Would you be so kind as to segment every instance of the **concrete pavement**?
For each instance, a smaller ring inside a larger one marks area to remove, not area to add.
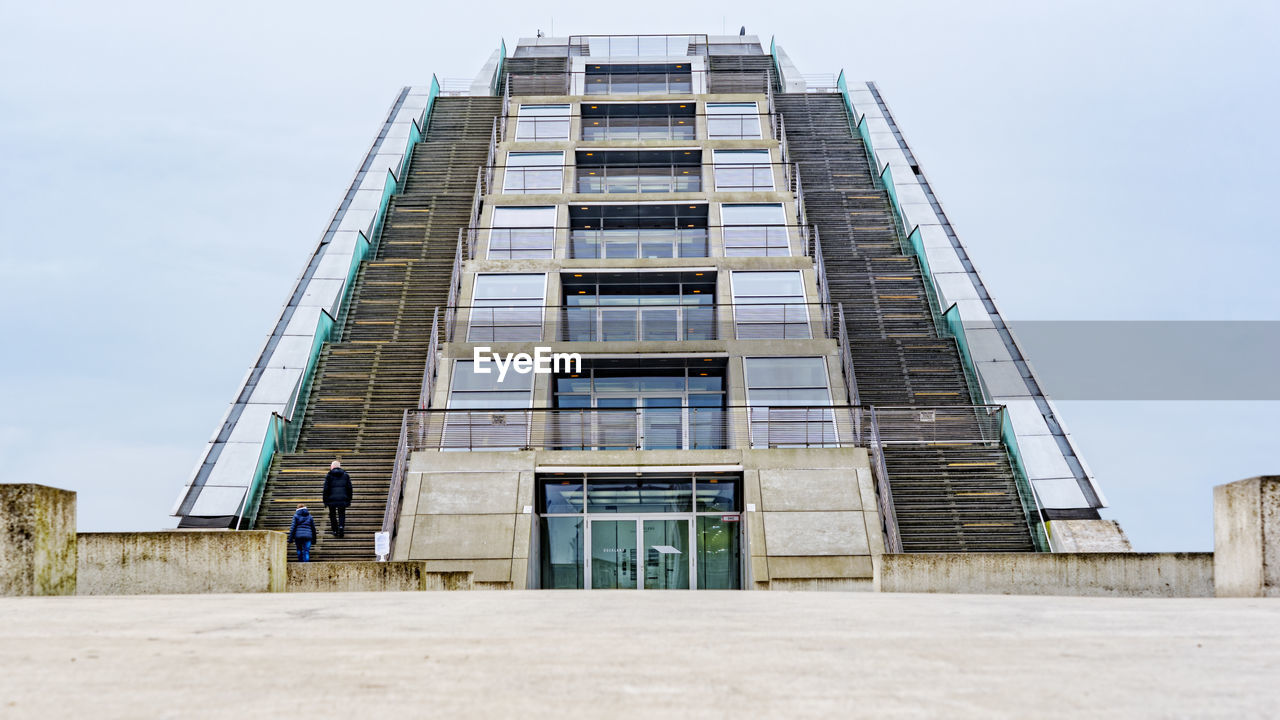
[[[527,592],[230,595],[0,598],[0,718],[266,717],[584,716],[786,716],[987,717],[1057,716],[1134,717],[1258,717],[1280,713],[1280,601],[1244,599],[1154,599],[768,592]]]

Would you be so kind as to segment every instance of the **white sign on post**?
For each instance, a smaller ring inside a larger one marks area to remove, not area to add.
[[[375,543],[375,553],[378,557],[379,561],[386,561],[390,551],[390,533],[386,532],[377,532],[374,537]]]

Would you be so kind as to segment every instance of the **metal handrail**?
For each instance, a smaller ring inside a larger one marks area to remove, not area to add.
[[[757,94],[768,95],[772,90],[772,71],[760,70],[759,86],[741,84],[747,76],[757,71],[696,70],[689,68],[677,68],[671,71],[649,72],[615,72],[567,71],[540,73],[521,73],[507,74],[512,96],[583,97],[620,96],[635,97],[648,96],[684,98],[707,92],[709,81],[715,74],[733,74],[740,85],[731,91],[735,94]],[[600,78],[595,82],[588,82],[593,78]]]
[[[496,227],[490,226],[465,228],[465,239],[468,259],[476,259],[481,243],[481,232],[486,234],[485,242],[489,259],[519,259],[522,251],[546,253],[555,251],[557,241],[568,240],[560,252],[564,257],[595,259],[614,257],[629,259],[651,257],[712,257],[710,240],[720,240],[724,256],[741,257],[782,257],[809,254],[812,246],[810,226],[784,223],[709,225],[698,227],[647,228],[588,228],[561,226]],[[537,240],[544,246],[535,248],[495,247],[495,241],[505,240],[509,245],[514,239]],[[618,256],[610,255],[609,250],[623,247],[620,240],[633,240],[625,244],[631,251]],[[669,243],[670,251],[666,254],[645,254],[649,250]],[[821,274],[820,283],[825,281]]]
[[[419,399],[419,409],[428,409],[434,394],[434,386],[438,363],[437,355],[439,350],[440,338],[440,307],[436,307],[434,311],[431,331],[427,353],[427,359],[425,364]]]
[[[859,447],[862,441],[856,419],[863,409],[846,406],[800,406],[788,407],[742,406],[712,407],[684,406],[636,408],[510,408],[409,411],[408,452],[427,450],[585,450],[616,449],[639,450],[667,449],[826,448]]]
[[[567,140],[565,131],[548,132],[549,137],[529,137],[519,138],[521,123],[539,124],[543,121],[556,124],[582,120],[580,138],[583,142],[641,140],[693,141],[699,138],[699,119],[703,119],[702,129],[705,139],[784,140],[779,134],[780,114],[767,112],[747,113],[714,113],[696,112],[684,115],[650,116],[631,115],[591,117],[573,113],[538,115],[502,115],[499,138],[502,142],[563,142]],[[756,119],[755,132],[723,133],[712,134],[708,119],[738,120],[740,124],[748,119]],[[614,124],[614,121],[631,121],[651,118],[655,122],[651,125]],[[610,130],[635,130],[635,137],[609,135]],[[605,131],[605,137],[587,137],[591,130]],[[683,124],[676,121],[692,118],[693,124]],[[509,128],[515,125],[514,137],[510,133]],[[677,136],[676,130],[690,130]],[[669,131],[665,133],[653,132],[661,129]]]
[[[403,415],[401,428],[397,446],[396,457],[386,503],[384,509],[384,514],[381,531],[389,534],[389,538],[394,542],[403,493],[404,483],[407,472],[410,451],[408,440],[408,433],[410,410],[406,410]]]
[[[880,434],[875,407],[870,409],[870,447],[872,458],[872,469],[876,485],[878,502],[885,536],[885,551],[891,553],[901,553],[903,548],[897,521],[895,508],[883,453],[883,444]]]
[[[444,308],[446,331],[443,341],[459,343],[546,342],[682,342],[730,339],[747,340],[804,340],[833,338],[833,308],[826,303],[794,303],[761,301],[718,304],[589,305],[581,306],[552,305],[450,306]]]
[[[447,305],[451,306],[455,305],[460,294],[462,275],[463,241],[463,231],[460,227],[456,249],[454,262],[452,268],[448,294],[447,299]],[[446,313],[446,333],[452,335],[452,330],[451,317]]]
[[[490,165],[481,169],[483,181],[477,191],[486,194],[497,191],[503,194],[565,194],[565,169],[575,169],[568,194],[654,194],[709,191],[714,192],[790,192],[802,194],[796,165],[792,163],[734,163],[693,162],[689,163],[585,165],[579,164],[511,165]],[[751,182],[730,185],[716,181],[720,172],[751,171]],[[528,176],[535,173],[560,173],[559,183],[554,183],[540,177],[531,188]],[[604,188],[610,177],[628,182],[627,189]],[[501,190],[493,185],[496,169],[504,172]],[[769,170],[769,182],[759,179],[757,174]],[[521,181],[509,189],[509,180],[518,175]],[[657,188],[651,183],[665,179],[665,188]],[[781,168],[781,180],[773,174],[774,167]],[[666,170],[661,173],[643,173],[644,170]],[[592,185],[606,189],[593,190]]]

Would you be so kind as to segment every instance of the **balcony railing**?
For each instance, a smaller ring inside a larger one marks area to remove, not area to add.
[[[678,165],[643,166],[610,165],[606,166],[577,166],[575,192],[586,194],[609,193],[653,193],[698,192],[702,191],[702,165]]]
[[[567,408],[445,410],[410,411],[407,416],[407,450],[481,451],[542,450],[614,450],[816,448],[854,447],[861,443],[861,409],[844,406],[801,407],[729,407]]]
[[[596,97],[606,95],[634,97],[647,95],[685,97],[708,92],[708,77],[718,79],[712,72],[732,79],[731,87],[717,89],[718,92],[766,95],[771,92],[771,72],[686,70],[682,68],[666,72],[604,72],[507,73],[507,86],[510,96],[579,96]]]
[[[543,259],[557,257],[581,259],[696,258],[719,256],[732,257],[777,257],[813,255],[815,243],[809,226],[781,224],[743,224],[688,228],[656,228],[590,229],[559,227],[472,227],[465,230],[467,257],[474,260],[483,251],[488,259]]]
[[[559,194],[563,193],[598,194],[606,193],[641,194],[700,192],[704,190],[720,192],[794,192],[799,197],[801,190],[794,163],[736,163],[722,162],[699,164],[619,165],[488,165],[480,171],[482,183],[479,189],[485,194],[499,192],[505,194]],[[566,170],[574,170],[572,187],[566,191],[564,179]],[[500,172],[500,182],[494,182]]]
[[[833,338],[833,307],[820,303],[761,303],[705,304],[551,306],[444,307],[446,341],[474,343],[524,342],[676,342],[722,340],[784,340]]]
[[[639,116],[623,115],[595,117],[571,114],[539,115],[516,115],[503,117],[501,141],[531,142],[536,141],[566,141],[570,139],[571,121],[581,119],[580,139],[586,141],[695,140],[701,135],[707,139],[758,139],[781,140],[781,115],[766,113],[691,113],[687,115],[653,116]],[[510,132],[511,127],[516,129],[513,137]]]

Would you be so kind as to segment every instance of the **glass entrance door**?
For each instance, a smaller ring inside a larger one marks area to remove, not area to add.
[[[612,520],[594,520],[590,522],[591,567],[590,571],[591,589],[636,589],[638,579],[637,556],[637,520]]]
[[[650,516],[646,518],[606,519],[590,519],[589,526],[591,554],[589,575],[592,589],[691,589],[690,580],[694,573],[694,555],[689,549],[692,517],[675,518]]]

